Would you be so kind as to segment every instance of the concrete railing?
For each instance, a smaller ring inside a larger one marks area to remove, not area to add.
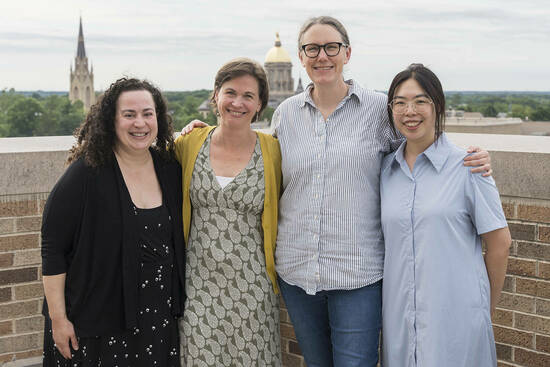
[[[479,145],[491,152],[494,176],[500,191],[504,208],[514,240],[503,294],[493,321],[500,366],[550,366],[550,137],[503,135],[449,134],[450,139],[460,146]],[[72,137],[34,137],[30,138],[0,138],[0,281],[0,366],[24,366],[39,363],[41,358],[43,318],[40,313],[43,294],[41,283],[40,228],[42,210],[49,191],[63,171],[68,150],[74,141]],[[284,366],[304,366],[288,315],[282,304],[281,309],[281,332]]]

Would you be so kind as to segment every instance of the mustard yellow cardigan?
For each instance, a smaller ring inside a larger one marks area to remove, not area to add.
[[[256,132],[259,139],[264,165],[265,194],[264,201],[264,207],[261,218],[264,237],[264,249],[267,273],[272,283],[275,294],[279,293],[275,268],[274,256],[276,243],[278,214],[278,203],[280,195],[281,181],[281,154],[278,140],[270,135]],[[188,243],[191,219],[191,206],[189,192],[192,175],[196,159],[201,148],[209,133],[215,127],[195,128],[190,134],[178,137],[175,142],[176,159],[180,162],[182,169],[183,211],[183,222],[185,243]]]

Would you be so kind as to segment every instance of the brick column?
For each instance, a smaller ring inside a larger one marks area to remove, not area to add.
[[[505,284],[503,292],[493,320],[499,363],[499,367],[526,366],[550,366],[550,202],[546,200],[511,199],[503,198],[503,205],[508,221],[513,240]]]
[[[10,195],[0,197],[0,363],[40,356],[42,352],[42,341],[43,319],[41,313],[43,290],[41,282],[41,262],[39,244],[39,235],[44,195],[33,194],[31,195]]]

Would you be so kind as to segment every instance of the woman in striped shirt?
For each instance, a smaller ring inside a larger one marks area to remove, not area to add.
[[[298,40],[300,60],[312,82],[303,92],[284,101],[275,112],[272,125],[281,147],[283,181],[276,252],[276,266],[281,291],[296,332],[297,338],[308,366],[376,366],[378,359],[378,344],[381,321],[381,280],[383,275],[384,247],[380,221],[380,194],[379,190],[380,168],[383,157],[400,142],[388,123],[386,95],[362,88],[356,81],[343,79],[343,68],[351,58],[351,47],[348,35],[343,25],[333,17],[323,16],[308,20],[301,28]],[[468,164],[479,164],[475,159]]]

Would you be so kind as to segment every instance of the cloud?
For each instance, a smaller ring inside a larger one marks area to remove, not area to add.
[[[308,0],[290,0],[270,1],[242,0],[237,3],[220,0],[197,1],[187,0],[139,0],[114,2],[110,0],[59,0],[51,4],[35,0],[26,0],[21,2],[8,2],[0,14],[0,48],[2,52],[0,79],[20,89],[67,89],[68,68],[75,55],[77,43],[78,17],[82,10],[87,53],[94,66],[98,88],[125,72],[149,78],[165,88],[174,90],[209,88],[218,66],[235,56],[248,56],[261,62],[273,44],[275,32],[279,32],[285,49],[289,52],[294,64],[293,74],[296,80],[300,74],[306,82],[306,75],[298,61],[296,40],[300,26],[308,17],[329,14],[343,22],[349,32],[353,51],[346,75],[374,89],[385,89],[395,73],[414,60],[432,66],[453,89],[492,88],[497,85],[501,89],[548,89],[547,82],[550,78],[547,62],[550,56],[550,4],[545,0],[465,0],[458,2],[418,0],[413,3],[394,0],[379,2],[318,0],[314,3]],[[537,78],[531,78],[535,69]]]

